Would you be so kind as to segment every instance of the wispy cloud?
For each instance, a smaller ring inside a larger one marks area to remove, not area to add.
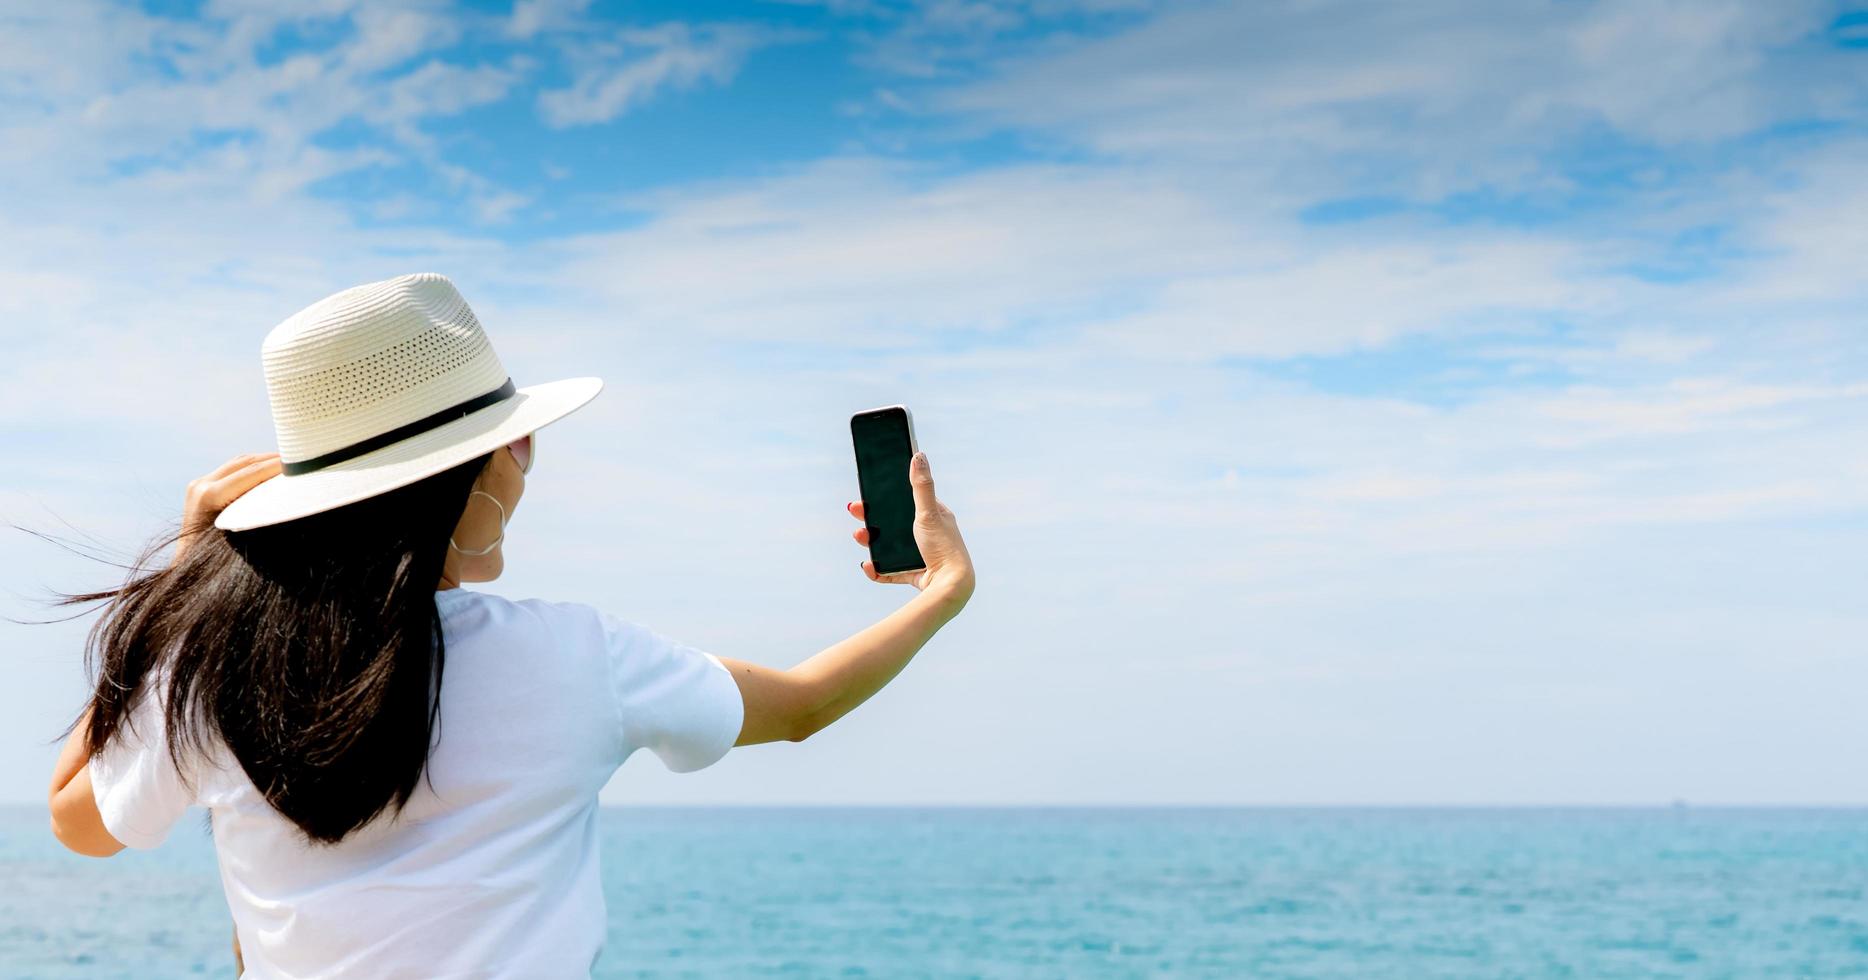
[[[139,70],[112,69],[65,76],[48,85],[35,81],[42,67],[37,57],[10,61],[0,72],[0,87],[35,90],[39,104],[14,101],[1,117],[13,152],[0,149],[0,161],[18,169],[48,157],[70,161],[78,179],[140,182],[151,191],[209,185],[268,205],[335,175],[411,157],[440,166],[423,124],[504,98],[524,72],[518,63],[452,64],[432,56],[461,39],[461,23],[434,9],[339,4],[279,5],[212,4],[201,22],[138,16],[106,4],[78,1],[57,6],[58,21],[16,21],[11,36],[36,36],[40,44],[79,64],[138,64]],[[322,25],[336,36],[330,42],[264,60],[259,53],[288,25]],[[334,148],[323,141],[337,126],[367,126],[385,138],[375,146]],[[498,196],[496,189],[468,180],[467,189],[478,199]],[[89,25],[118,25],[92,32]]]
[[[590,5],[590,0],[516,0],[507,29],[508,35],[521,39],[529,39],[542,32],[567,29],[582,23],[581,15]]]
[[[1316,175],[1429,195],[1488,181],[1533,188],[1551,176],[1521,154],[1552,149],[1601,127],[1630,140],[1669,146],[1736,137],[1785,119],[1856,118],[1860,112],[1857,57],[1822,37],[1833,7],[1823,2],[1677,4],[1663,0],[1630,4],[1478,5],[1449,1],[1376,8],[1348,3],[1203,4],[1171,11],[1130,32],[1008,64],[991,79],[936,95],[946,108],[983,114],[1009,125],[1061,133],[1111,153],[1208,155],[1235,161],[1270,155],[1254,167],[1299,162],[1315,154],[1342,154],[1339,166]],[[1294,167],[1278,176],[1303,178]]]
[[[566,56],[576,75],[569,87],[541,92],[537,102],[543,119],[551,126],[563,127],[608,121],[664,90],[681,90],[705,83],[724,84],[730,81],[747,55],[758,47],[801,38],[800,34],[775,31],[748,24],[690,24],[671,22],[644,28],[623,29],[603,38],[585,39],[567,47]]]

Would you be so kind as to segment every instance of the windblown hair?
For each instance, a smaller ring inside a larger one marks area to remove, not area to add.
[[[93,758],[129,724],[131,710],[141,696],[161,696],[168,752],[186,778],[185,758],[201,758],[221,740],[268,802],[316,843],[333,844],[386,812],[399,813],[420,782],[436,732],[445,650],[435,597],[452,533],[490,453],[398,489],[304,518],[243,531],[200,528],[178,564],[145,574],[149,559],[190,529],[182,528],[150,545],[122,588],[60,597],[56,605],[111,600],[86,639],[86,663],[95,676],[87,748]]]

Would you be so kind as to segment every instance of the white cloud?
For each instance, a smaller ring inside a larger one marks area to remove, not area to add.
[[[73,0],[67,3],[12,5],[0,11],[0,125],[10,125],[39,116],[79,96],[118,85],[139,71],[126,55],[143,53],[157,46],[157,21],[134,9],[114,9],[106,4]]]
[[[1164,348],[1191,359],[1233,355],[1279,358],[1380,348],[1413,333],[1492,333],[1536,330],[1538,321],[1557,311],[1588,314],[1612,299],[1616,286],[1577,275],[1578,245],[1497,233],[1471,235],[1441,233],[1377,244],[1313,244],[1294,234],[1277,256],[1239,263],[1243,270],[1214,276],[1169,279],[1152,307],[1095,328],[1101,341],[1140,356],[1161,356]]]
[[[1149,0],[919,0],[910,3],[886,4],[863,0],[779,0],[823,7],[835,15],[861,18],[865,28],[854,36],[864,42],[856,61],[866,66],[917,78],[963,77],[973,64],[996,53],[1004,38],[1019,33],[1044,34],[1051,25],[1066,25],[1069,30],[1083,29],[1083,19],[1112,14],[1138,14],[1158,5]]]
[[[75,0],[55,6],[61,19],[15,24],[34,33],[38,46],[71,63],[117,66],[75,77],[52,71],[49,85],[35,82],[43,57],[8,61],[0,69],[0,92],[31,88],[41,102],[0,106],[0,170],[25,178],[49,158],[69,161],[68,169],[36,180],[112,181],[129,169],[129,181],[171,187],[208,186],[266,205],[334,173],[396,161],[403,154],[440,166],[422,123],[504,98],[522,75],[520,64],[455,65],[427,56],[459,41],[460,22],[419,4],[351,9],[349,4],[217,4],[209,10],[220,21],[198,22],[136,16],[106,5]],[[256,53],[284,24],[309,19],[341,19],[349,32],[330,45],[262,64]],[[390,145],[335,151],[316,145],[314,138],[345,122],[363,122],[387,136]],[[480,182],[470,182],[469,200],[484,209],[503,195]],[[146,66],[134,74],[119,66],[134,58]],[[150,60],[166,63],[167,71],[148,70]]]
[[[650,27],[619,30],[607,38],[585,41],[566,50],[577,71],[570,87],[544,91],[538,96],[538,108],[547,124],[559,128],[609,121],[664,90],[689,89],[704,83],[725,84],[732,79],[749,53],[757,47],[792,39],[797,36],[744,24],[690,24],[671,22]]]
[[[1012,127],[1060,134],[1107,153],[1223,162],[1271,175],[1290,191],[1353,181],[1369,192],[1435,197],[1487,182],[1532,190],[1553,179],[1534,156],[1576,136],[1590,121],[1605,121],[1636,141],[1670,145],[1735,137],[1781,118],[1836,117],[1858,113],[1856,72],[1846,52],[1811,45],[1786,54],[1786,45],[1825,25],[1829,7],[1811,0],[1782,3],[1690,3],[1487,5],[1447,2],[1379,6],[1288,0],[1273,3],[1197,5],[1170,10],[1136,29],[1010,63],[984,82],[931,95],[932,104]]]
[[[590,5],[590,0],[516,0],[506,32],[513,37],[523,39],[530,38],[542,32],[561,30],[578,25],[582,20],[581,15]]]
[[[450,45],[462,36],[461,23],[453,16],[425,11],[387,8],[379,6],[361,6],[351,18],[358,40],[343,52],[344,69],[362,74],[368,74],[402,64],[426,51]]]
[[[1071,323],[1157,279],[1222,265],[1236,244],[1235,232],[1177,187],[1122,175],[1037,165],[942,179],[887,160],[832,160],[777,178],[631,198],[628,207],[650,209],[654,216],[635,230],[570,237],[551,244],[565,281],[577,281],[629,316],[715,335],[845,342],[861,347],[903,342],[927,331],[999,331],[1030,322]]]
[[[1785,164],[1786,177],[1759,191],[1760,218],[1753,243],[1758,253],[1731,275],[1734,282],[1723,291],[1732,298],[1760,304],[1801,304],[1842,299],[1855,302],[1868,297],[1868,282],[1862,278],[1861,256],[1868,255],[1868,183],[1863,182],[1861,161],[1868,156],[1868,139],[1855,138],[1817,148]],[[1838,285],[1854,286],[1853,292],[1838,294]],[[1848,312],[1859,313],[1859,304]]]

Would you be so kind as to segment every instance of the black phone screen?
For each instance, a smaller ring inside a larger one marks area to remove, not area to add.
[[[926,566],[913,537],[915,507],[909,473],[911,450],[908,421],[905,412],[897,407],[853,415],[851,424],[865,524],[868,531],[871,560],[878,575],[922,568]]]

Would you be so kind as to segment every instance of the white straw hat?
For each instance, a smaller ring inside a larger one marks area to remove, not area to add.
[[[319,300],[271,329],[262,343],[262,358],[283,472],[247,490],[216,516],[215,527],[236,531],[278,523],[329,510],[401,487],[497,449],[577,410],[602,390],[601,379],[585,376],[516,389],[470,308],[447,276],[419,273],[353,287]]]

